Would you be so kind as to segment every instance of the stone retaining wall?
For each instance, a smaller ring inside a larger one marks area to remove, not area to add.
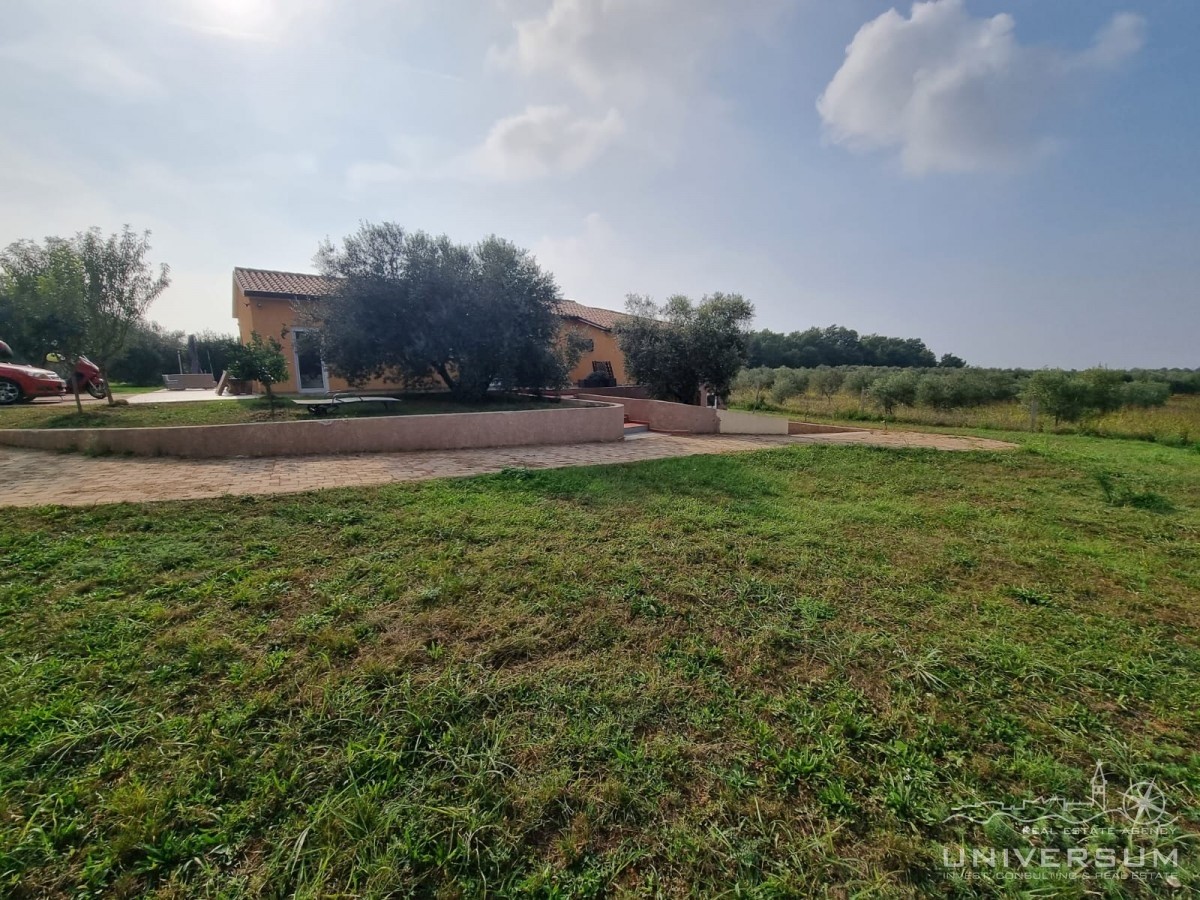
[[[608,397],[578,392],[577,397],[582,400],[599,401],[605,400],[622,405],[627,416],[633,421],[646,423],[650,430],[664,432],[703,433],[719,433],[719,424],[715,409],[671,402],[621,397]]]
[[[0,429],[0,445],[48,450],[203,458],[284,456],[455,449],[623,441],[623,407],[606,402],[580,402],[568,408],[426,415],[410,415],[219,425],[140,428]]]

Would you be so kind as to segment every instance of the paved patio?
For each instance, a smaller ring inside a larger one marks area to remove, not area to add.
[[[173,390],[162,389],[158,390],[126,395],[125,398],[132,405],[171,403],[200,402],[218,400],[242,400],[255,399],[255,395],[234,395],[227,393],[218,395],[215,388],[207,389]]]
[[[326,488],[362,486],[493,473],[509,467],[547,468],[620,463],[703,454],[744,452],[796,444],[817,443],[929,448],[951,451],[1012,449],[1015,445],[987,439],[912,432],[865,431],[856,433],[788,436],[672,435],[645,433],[618,443],[326,456],[208,460],[84,456],[0,447],[0,506],[85,505],[125,502],[146,502],[299,492]]]

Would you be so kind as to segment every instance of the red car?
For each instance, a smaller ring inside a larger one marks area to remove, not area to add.
[[[54,372],[43,368],[0,362],[0,406],[30,401],[38,397],[52,396],[61,397],[65,395],[67,388],[66,382]],[[0,341],[0,357],[11,357],[11,352],[6,344]]]

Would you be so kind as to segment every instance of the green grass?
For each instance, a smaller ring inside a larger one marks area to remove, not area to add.
[[[1060,423],[1057,427],[1049,416],[1039,416],[1038,430],[1049,433],[1074,434],[1142,440],[1184,447],[1200,447],[1200,395],[1175,395],[1163,407],[1146,409],[1128,408],[1109,413],[1078,423]],[[1013,401],[995,403],[969,409],[939,410],[922,407],[899,407],[887,421],[939,429],[948,427],[993,430],[1031,431],[1030,412],[1021,402]],[[844,423],[883,422],[883,414],[868,400],[844,392],[830,397],[807,395],[789,400],[782,406],[768,403],[764,411],[817,422]],[[753,398],[747,391],[731,398],[737,408],[750,409]]]
[[[0,428],[52,428],[141,427],[236,424],[256,422],[307,420],[314,418],[306,407],[292,402],[289,398],[278,398],[274,410],[265,398],[256,397],[248,399],[109,406],[102,404],[85,405],[82,414],[76,410],[73,400],[63,403],[38,403],[0,409]],[[444,397],[424,395],[402,395],[403,402],[386,407],[380,404],[347,405],[337,411],[337,417],[424,414],[533,409],[548,407],[551,402],[525,398],[496,397],[479,404],[456,403]]]
[[[12,896],[721,896],[784,897],[1163,896],[1161,881],[1056,881],[1039,869],[1028,882],[969,881],[942,866],[942,848],[1063,844],[1063,840],[944,821],[955,805],[1060,795],[1084,801],[1096,760],[1103,760],[1113,787],[1156,778],[1178,820],[1162,835],[1128,840],[1180,851],[1179,897],[1200,886],[1195,844],[1200,811],[1200,454],[1153,444],[1084,438],[1008,435],[1025,446],[1014,453],[965,454],[811,445],[734,456],[692,457],[624,466],[505,473],[482,478],[288,496],[87,509],[0,510],[0,893]]]

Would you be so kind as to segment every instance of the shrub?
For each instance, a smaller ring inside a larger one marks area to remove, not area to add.
[[[1122,385],[1120,389],[1120,401],[1123,406],[1139,408],[1150,408],[1164,405],[1170,397],[1171,391],[1170,386],[1164,382],[1154,381],[1132,381]]]
[[[775,379],[775,370],[765,367],[758,367],[750,369],[742,369],[735,378],[733,384],[734,389],[751,393],[753,397],[751,406],[756,409],[762,407],[764,395],[773,387]]]
[[[809,380],[808,373],[802,370],[781,367],[776,370],[771,393],[772,398],[777,404],[781,404],[791,398],[803,395],[807,391]]]
[[[870,394],[873,400],[886,415],[891,415],[897,406],[911,406],[915,403],[919,380],[917,375],[909,369],[879,379],[870,387]]]

